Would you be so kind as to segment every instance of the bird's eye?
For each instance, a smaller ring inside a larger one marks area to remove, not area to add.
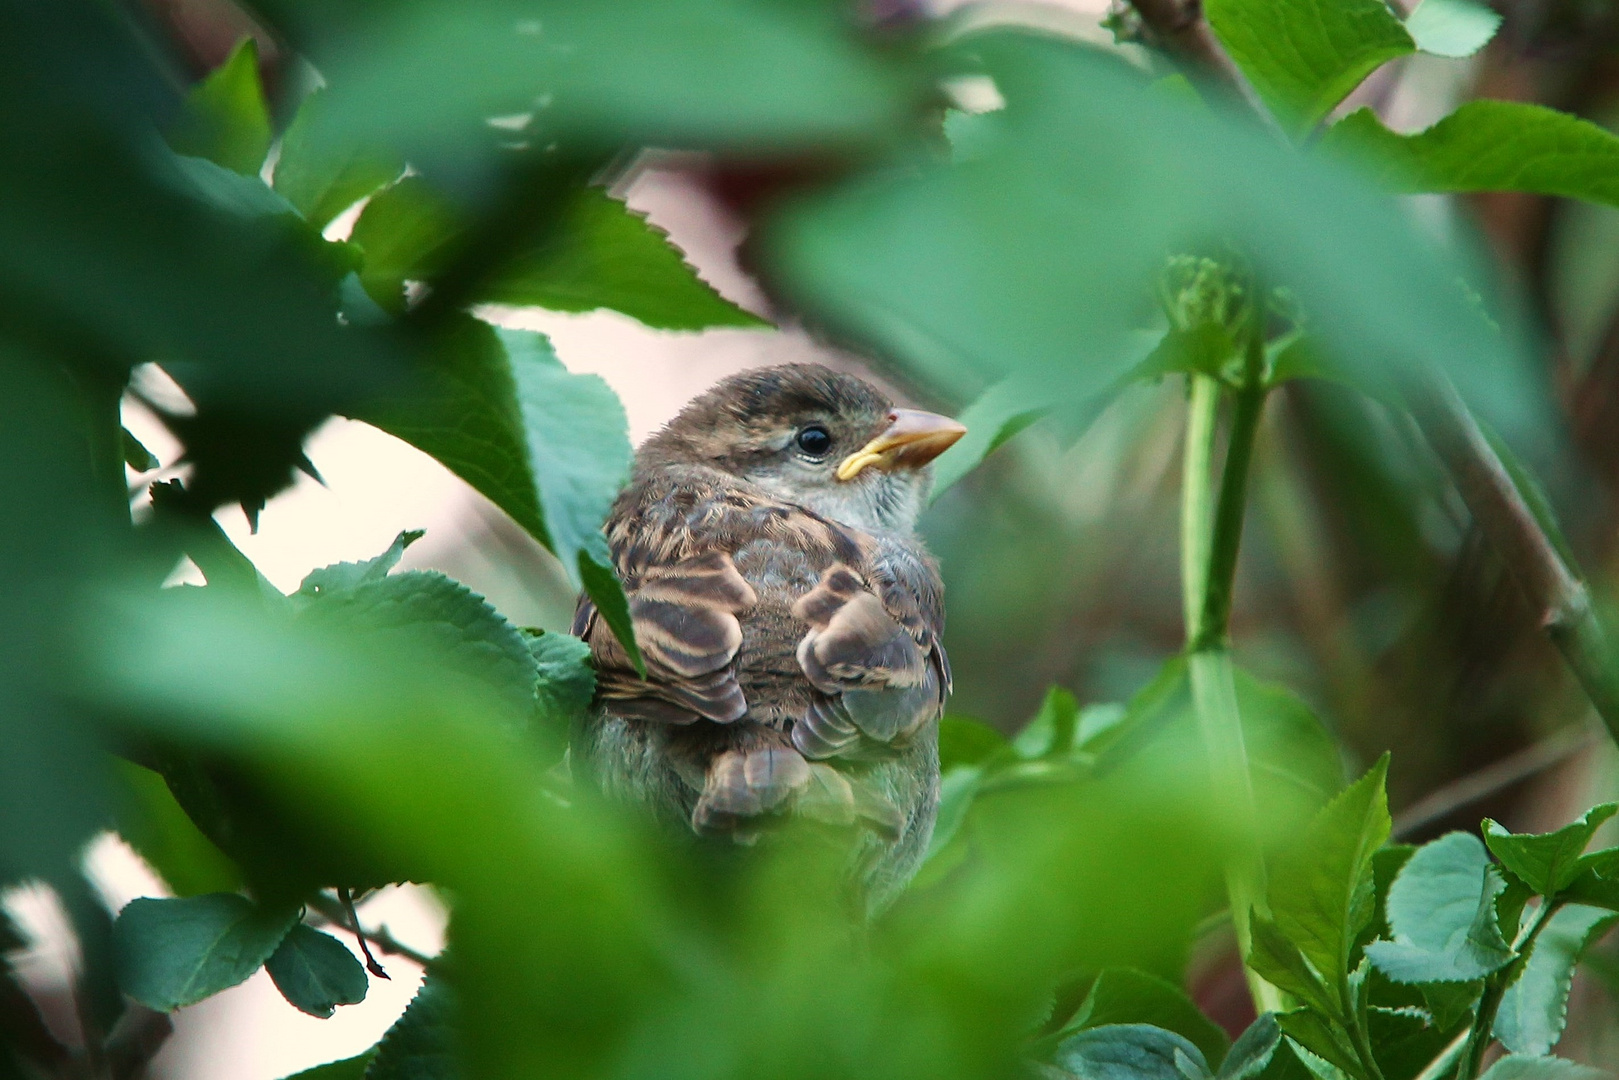
[[[831,447],[832,439],[824,425],[812,424],[799,431],[796,440],[799,450],[810,457],[824,457]]]

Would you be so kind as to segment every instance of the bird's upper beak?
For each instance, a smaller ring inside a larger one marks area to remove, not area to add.
[[[889,415],[889,426],[879,435],[840,463],[836,475],[839,481],[849,481],[869,465],[885,469],[902,468],[919,468],[929,463],[952,445],[966,433],[966,427],[953,419],[926,411],[896,408]]]

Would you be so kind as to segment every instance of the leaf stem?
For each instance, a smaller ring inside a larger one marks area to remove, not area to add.
[[[1520,975],[1532,952],[1539,935],[1562,903],[1548,898],[1542,903],[1532,923],[1513,945],[1517,957],[1506,967],[1489,978],[1455,1074],[1456,1080],[1475,1080],[1485,1052],[1493,1039],[1493,1023],[1506,990]]]

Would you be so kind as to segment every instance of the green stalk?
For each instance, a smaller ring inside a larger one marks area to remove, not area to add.
[[[1533,951],[1536,940],[1561,903],[1548,899],[1543,902],[1532,923],[1512,946],[1518,957],[1506,967],[1489,978],[1455,1074],[1456,1080],[1475,1080],[1485,1052],[1493,1040],[1493,1023],[1506,990],[1518,977]]]
[[[1246,482],[1264,391],[1257,377],[1248,380],[1250,387],[1238,393],[1217,507],[1213,495],[1212,462],[1221,387],[1211,376],[1192,374],[1182,493],[1182,566],[1189,675],[1194,705],[1217,800],[1235,819],[1244,844],[1227,863],[1225,875],[1236,936],[1244,959],[1251,948],[1250,913],[1257,906],[1263,909],[1266,893],[1264,867],[1255,842],[1257,815],[1235,688],[1235,673],[1226,639],[1231,593],[1245,505]],[[1283,1005],[1279,992],[1250,970],[1246,974],[1257,1011],[1279,1011]]]

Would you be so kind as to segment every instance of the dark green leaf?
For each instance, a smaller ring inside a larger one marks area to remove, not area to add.
[[[305,98],[282,138],[273,178],[274,189],[289,201],[313,228],[320,231],[347,208],[401,175],[402,163],[388,153],[355,149],[348,145],[334,145],[324,142],[316,116],[327,107],[327,91],[317,88]]]
[[[374,1056],[374,1049],[356,1056],[316,1066],[283,1079],[285,1080],[364,1080],[367,1069]]]
[[[1299,948],[1330,986],[1347,976],[1351,947],[1374,913],[1372,858],[1389,836],[1390,823],[1384,786],[1387,756],[1324,807],[1292,848],[1276,857],[1270,874],[1269,895],[1271,913],[1278,929]]]
[[[1293,133],[1306,133],[1371,72],[1389,60],[1411,53],[1417,47],[1405,27],[1382,0],[1206,0],[1205,13],[1221,42],[1258,91]]]
[[[283,215],[296,222],[296,212],[293,206],[255,175],[244,175],[202,157],[176,156],[170,163],[174,171],[175,186],[190,196],[229,214],[246,219],[273,218]],[[328,245],[326,251],[333,252],[346,250],[335,245]]]
[[[1413,135],[1396,134],[1385,127],[1368,108],[1355,111],[1334,126],[1321,141],[1324,149],[1351,156],[1391,190],[1411,192],[1523,191],[1619,205],[1619,137],[1584,119],[1537,105],[1498,101],[1475,101],[1466,103],[1428,129]]]
[[[1453,1041],[1461,1029],[1455,1025],[1441,1026],[1421,1009],[1409,1007],[1395,1008],[1371,1006],[1366,1013],[1367,1037],[1385,1080],[1412,1080]]]
[[[1555,911],[1540,932],[1520,975],[1505,992],[1495,1019],[1494,1034],[1511,1052],[1528,1055],[1548,1055],[1561,1037],[1566,1022],[1568,997],[1575,968],[1583,951],[1619,921],[1619,915],[1601,909],[1578,904],[1568,904]]]
[[[1215,1080],[1256,1080],[1264,1074],[1274,1058],[1281,1043],[1281,1030],[1274,1013],[1267,1012],[1256,1019],[1233,1043],[1220,1066]]]
[[[1057,1050],[1054,1060],[1059,1067],[1085,1080],[1206,1080],[1210,1075],[1205,1059],[1196,1046],[1179,1035],[1145,1024],[1119,1024],[1088,1029],[1066,1039]]]
[[[1468,982],[1500,969],[1515,957],[1500,932],[1494,900],[1506,884],[1492,865],[1482,843],[1470,834],[1454,832],[1421,847],[1405,864],[1390,889],[1386,908],[1395,939],[1367,945],[1367,955],[1386,976],[1401,983]]]
[[[1420,983],[1419,990],[1435,1026],[1443,1030],[1450,1030],[1470,1016],[1479,1001],[1484,987],[1482,980],[1460,983]]]
[[[188,95],[184,117],[170,134],[170,142],[178,153],[205,159],[243,175],[256,177],[267,155],[273,135],[268,106],[259,76],[257,43],[248,36],[236,48],[227,60]]]
[[[453,1021],[456,1010],[453,992],[440,978],[430,972],[404,1013],[387,1032],[375,1049],[375,1059],[366,1074],[366,1080],[459,1080],[463,1073],[456,1050],[457,1041]]]
[[[1335,992],[1323,985],[1321,978],[1305,959],[1299,948],[1286,938],[1274,923],[1255,912],[1250,922],[1252,940],[1247,961],[1254,972],[1278,988],[1293,995],[1309,1006],[1321,1012],[1335,1014],[1340,1011]]]
[[[1490,850],[1504,866],[1540,895],[1555,896],[1569,886],[1582,869],[1581,856],[1599,827],[1619,812],[1619,803],[1609,802],[1592,807],[1578,820],[1561,829],[1545,834],[1514,835],[1492,820],[1486,819],[1483,824],[1484,839]]]
[[[699,330],[714,327],[764,327],[770,324],[729,302],[702,279],[661,229],[596,187],[585,187],[572,196],[558,223],[546,232],[543,245],[522,251],[479,295],[479,300],[504,304],[537,306],[557,311],[582,312],[605,308],[621,312],[654,329]]]
[[[425,534],[423,530],[403,530],[385,552],[369,560],[337,563],[311,571],[300,584],[296,596],[307,599],[323,597],[351,590],[368,583],[383,580],[399,562],[407,548]]]
[[[554,356],[543,334],[498,330],[469,317],[460,320],[440,339],[433,366],[421,374],[422,386],[411,396],[381,403],[357,416],[429,453],[476,488],[555,553],[573,582],[583,586],[638,665],[627,608],[600,530],[617,491],[628,476],[633,455],[622,406],[608,384],[595,375],[571,375]]]
[[[1514,1054],[1501,1058],[1480,1076],[1479,1080],[1609,1080],[1611,1074],[1563,1059],[1548,1057],[1531,1057]]]
[[[276,986],[289,1003],[304,1013],[321,1018],[332,1017],[337,1006],[357,1003],[363,1001],[370,986],[366,970],[345,946],[330,935],[300,923],[294,925],[264,965]]]
[[[159,467],[160,461],[126,428],[121,428],[122,438],[122,450],[124,463],[137,472],[147,472]]]
[[[1387,844],[1374,855],[1373,863],[1376,910],[1370,930],[1373,937],[1382,936],[1389,932],[1388,925],[1387,902],[1388,893],[1399,872],[1406,864],[1417,849],[1415,845],[1405,844]]]
[[[1277,1015],[1277,1019],[1283,1033],[1307,1050],[1352,1076],[1362,1075],[1362,1070],[1347,1035],[1336,1025],[1321,1014],[1308,1009],[1299,1009]]]
[[[182,899],[139,898],[130,902],[119,915],[113,931],[119,959],[119,984],[126,995],[154,1010],[165,1011],[189,1005],[246,980],[273,953],[297,918],[296,909],[263,909],[237,893],[214,893]]]
[[[585,718],[595,692],[595,671],[589,664],[590,646],[579,639],[565,633],[525,631],[524,635],[537,668],[536,696],[542,720],[566,730],[568,724]]]
[[[1156,976],[1129,969],[1117,968],[1103,971],[1097,978],[1077,1011],[1053,1038],[1059,1045],[1071,1035],[1080,1031],[1112,1025],[1147,1025],[1179,1035],[1196,1046],[1206,1061],[1219,1063],[1225,1056],[1231,1042],[1223,1031],[1205,1016],[1180,988]]]
[[[367,292],[384,310],[397,313],[405,309],[405,284],[407,280],[428,280],[438,272],[458,229],[454,208],[423,178],[411,174],[372,196],[359,216],[349,237],[365,254],[359,277]]]
[[[1502,16],[1476,0],[1422,0],[1405,20],[1406,28],[1420,50],[1429,54],[1455,58],[1469,57],[1484,47],[1501,27]]]
[[[128,761],[119,761],[117,770],[128,792],[115,819],[119,834],[151,865],[178,896],[235,891],[242,885],[241,871],[203,834],[179,805],[162,775]]]
[[[939,723],[939,750],[941,769],[947,771],[954,767],[980,764],[1008,748],[1008,740],[998,730],[982,722],[955,713],[947,713]]]

